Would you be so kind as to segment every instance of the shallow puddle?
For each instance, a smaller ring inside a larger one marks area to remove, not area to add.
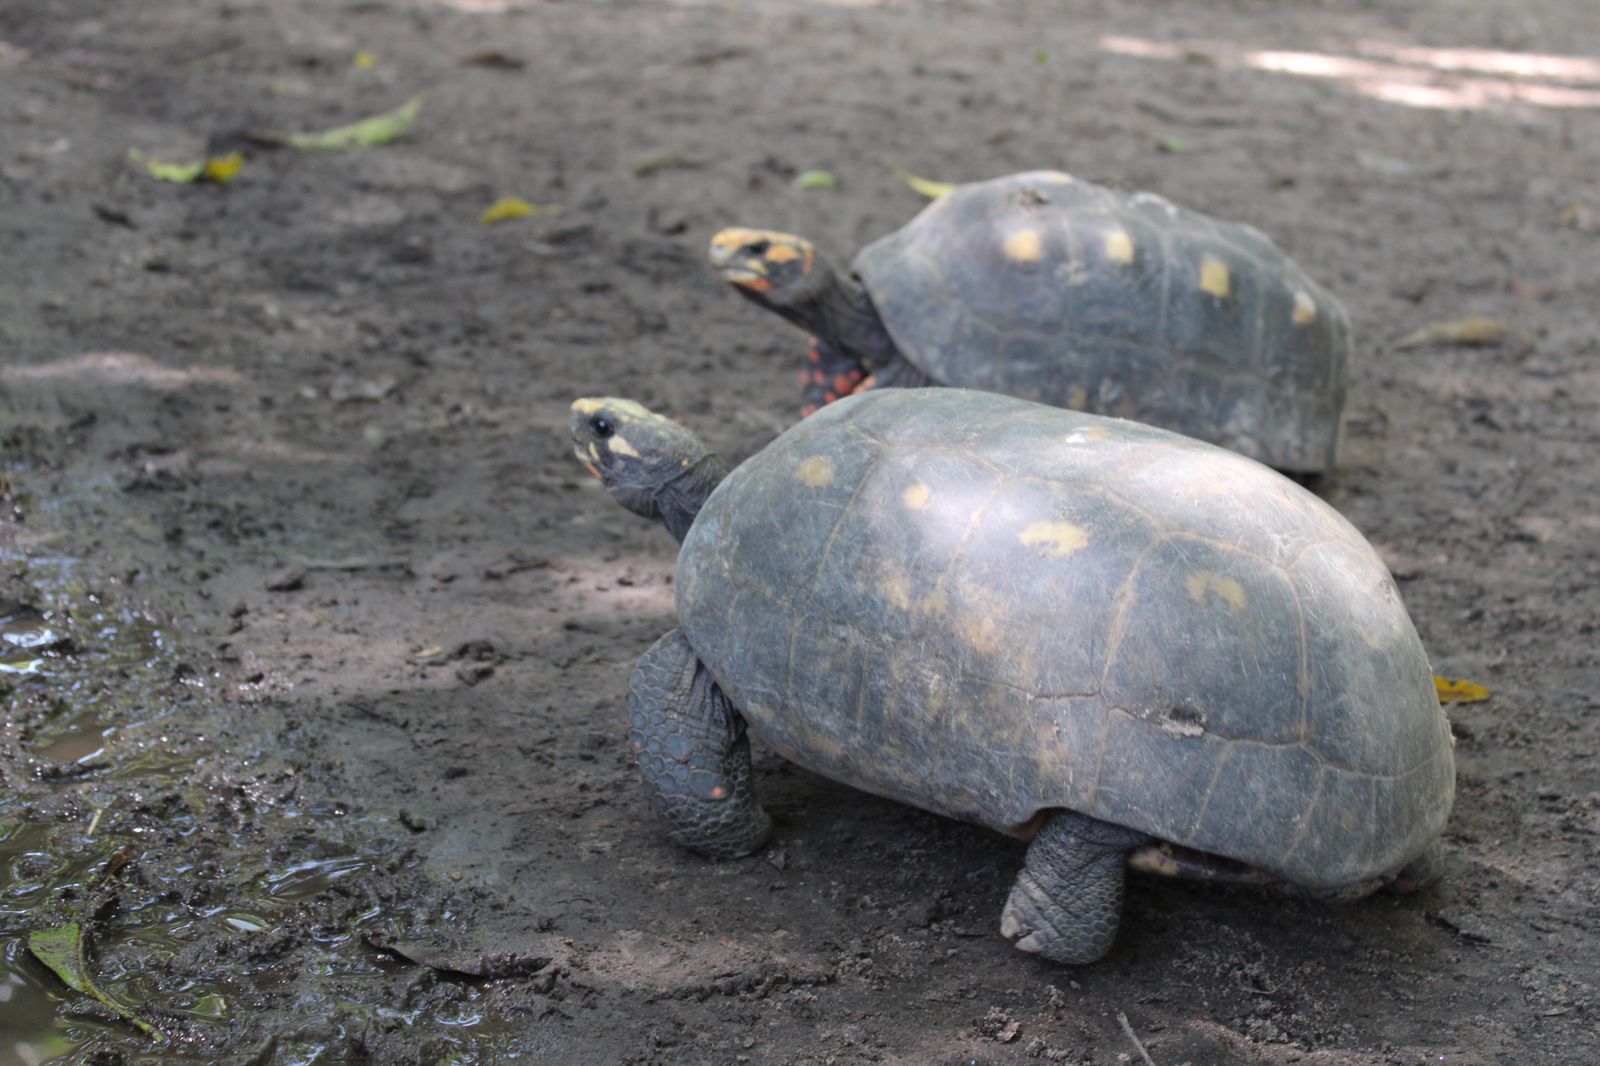
[[[407,831],[364,819],[289,768],[294,754],[261,737],[217,739],[238,722],[238,710],[179,660],[167,634],[141,614],[109,605],[68,582],[38,600],[55,604],[66,624],[16,601],[0,601],[0,702],[20,741],[20,758],[5,766],[21,788],[0,793],[0,1064],[77,1064],[120,1055],[119,1061],[216,1061],[244,1031],[271,1063],[342,1064],[372,1031],[416,1035],[434,1061],[466,1064],[517,1059],[503,1051],[509,1032],[484,1020],[480,989],[458,984],[444,1001],[420,1008],[407,997],[444,979],[365,945],[362,934],[392,920],[416,926],[404,893],[374,889],[408,861],[389,853]],[[112,1007],[69,985],[28,950],[29,933],[75,926],[81,932],[86,976]],[[167,1036],[165,1044],[138,1031],[133,1016]]]

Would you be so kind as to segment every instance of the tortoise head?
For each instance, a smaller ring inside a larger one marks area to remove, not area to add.
[[[719,275],[753,301],[781,313],[816,300],[826,283],[825,270],[818,270],[818,258],[811,243],[800,236],[780,232],[735,227],[721,230],[712,237],[709,248],[710,262]]]
[[[623,507],[644,517],[661,519],[680,541],[703,503],[727,471],[719,459],[689,429],[631,400],[607,397],[575,399],[570,408],[570,428],[575,454]]]

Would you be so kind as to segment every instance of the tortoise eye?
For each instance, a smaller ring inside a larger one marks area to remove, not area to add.
[[[611,421],[602,415],[594,415],[590,421],[590,426],[595,435],[601,439],[606,439],[614,436],[615,428]]]
[[[749,247],[749,250],[752,255],[759,257],[764,257],[771,247],[770,241],[766,239],[762,239],[752,243]]]

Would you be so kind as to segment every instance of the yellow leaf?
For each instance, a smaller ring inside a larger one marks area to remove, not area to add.
[[[378,62],[378,57],[374,52],[363,50],[357,52],[353,59],[353,66],[359,70],[367,70],[376,66]]]
[[[296,149],[307,151],[338,151],[373,147],[390,142],[406,131],[417,117],[424,95],[419,94],[398,108],[351,124],[313,133],[291,133],[280,135],[267,135],[269,139],[278,140]]]
[[[482,213],[480,220],[481,225],[488,225],[499,222],[534,215],[559,215],[565,210],[561,205],[551,204],[533,204],[516,196],[508,196],[498,200]]]
[[[939,182],[917,176],[912,174],[893,162],[886,162],[887,167],[898,176],[915,191],[930,199],[936,199],[952,191],[956,186],[950,183]]]
[[[1412,348],[1434,343],[1473,345],[1491,345],[1499,343],[1512,333],[1512,328],[1503,320],[1484,317],[1470,317],[1457,320],[1433,322],[1401,339],[1395,346],[1399,349]]]
[[[1474,703],[1489,699],[1491,694],[1488,688],[1480,684],[1465,679],[1452,679],[1435,675],[1434,680],[1440,703]]]
[[[210,157],[205,164],[202,176],[207,180],[219,183],[225,183],[232,180],[238,173],[242,167],[245,157],[239,152],[235,151],[225,156]]]

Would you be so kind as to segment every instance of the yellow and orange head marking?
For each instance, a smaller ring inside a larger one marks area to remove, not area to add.
[[[759,293],[766,293],[810,272],[814,263],[815,252],[811,243],[796,235],[781,232],[730,226],[711,237],[708,255],[712,265],[726,281]]]
[[[576,456],[590,472],[603,479],[602,470],[608,462],[618,458],[641,460],[646,458],[645,452],[655,453],[665,441],[678,440],[686,432],[674,422],[634,401],[615,397],[585,397],[572,402],[570,412],[572,437]]]

